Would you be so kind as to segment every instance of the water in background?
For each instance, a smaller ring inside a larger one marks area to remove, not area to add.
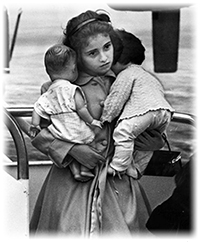
[[[4,100],[7,106],[32,106],[39,96],[41,84],[48,80],[43,64],[43,56],[48,47],[62,40],[62,32],[68,20],[72,17],[86,10],[90,9],[95,10],[100,8],[106,9],[110,14],[114,27],[123,28],[139,37],[146,48],[146,59],[143,66],[148,70],[153,71],[152,41],[151,28],[151,12],[119,12],[112,9],[105,4],[85,5],[76,6],[71,5],[63,6],[36,7],[18,6],[8,6],[10,25],[10,41],[11,41],[15,24],[18,9],[22,7],[22,14],[16,43],[12,59],[10,63],[10,74],[4,75]],[[195,60],[195,25],[193,16],[194,14],[194,7],[181,8],[181,23],[179,57],[178,68],[177,72],[165,74],[156,74],[160,79],[164,86],[167,98],[173,107],[179,112],[195,114],[196,80],[194,64]],[[172,125],[169,129],[169,135],[174,149],[181,150],[184,155],[185,161],[192,154],[195,146],[194,128],[182,126]],[[43,159],[47,159],[42,154],[37,152],[30,144],[30,140],[26,137],[30,160]],[[10,157],[16,157],[13,154],[13,148],[9,145],[7,151]],[[10,138],[5,135],[5,143],[10,142]]]

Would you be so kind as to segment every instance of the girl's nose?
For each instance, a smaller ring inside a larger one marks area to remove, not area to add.
[[[101,52],[100,56],[100,60],[101,62],[105,62],[107,59],[107,57],[105,53],[103,52]]]

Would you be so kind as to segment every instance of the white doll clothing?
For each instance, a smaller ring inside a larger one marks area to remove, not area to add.
[[[148,163],[152,156],[153,152],[151,151],[140,151],[134,150],[134,141],[137,136],[146,130],[151,130],[155,129],[162,133],[165,131],[170,122],[171,118],[171,112],[161,109],[154,111],[150,111],[143,115],[135,116],[131,118],[120,120],[115,129],[114,130],[113,136],[115,148],[115,152],[110,166],[114,169],[121,172],[126,170],[129,175],[135,178],[138,178],[138,171],[141,176],[142,175]]]
[[[74,143],[87,144],[92,142],[94,138],[94,132],[90,128],[79,116],[76,111],[76,107],[74,97],[76,89],[80,90],[84,98],[85,98],[84,94],[79,86],[72,84],[66,80],[59,79],[54,81],[49,88],[48,91],[41,95],[37,102],[35,103],[34,107],[36,112],[42,117],[46,119],[51,120],[52,124],[48,126],[49,131],[54,135],[54,137]],[[86,99],[85,104],[86,106]]]

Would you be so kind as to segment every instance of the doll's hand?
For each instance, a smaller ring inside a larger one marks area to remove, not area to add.
[[[136,138],[135,143],[135,149],[145,151],[153,151],[161,149],[164,146],[165,142],[161,135],[159,131],[153,130],[151,132],[147,131],[144,132]]]
[[[48,81],[44,83],[43,84],[41,87],[41,94],[45,93],[49,88],[52,83],[51,81]]]
[[[98,127],[98,128],[102,129],[102,125],[100,121],[95,119],[94,118],[91,124],[92,127],[94,128]]]
[[[41,130],[39,126],[35,126],[31,125],[28,134],[29,132],[30,137],[33,138],[38,134]]]

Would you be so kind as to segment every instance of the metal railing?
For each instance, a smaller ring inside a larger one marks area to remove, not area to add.
[[[33,107],[10,107],[5,109],[4,111],[5,119],[4,121],[13,138],[15,145],[17,153],[18,180],[19,179],[28,179],[29,175],[28,162],[28,158],[25,140],[24,139],[22,131],[26,134],[28,135],[28,132],[30,124],[23,118],[30,117],[31,117],[33,109]],[[175,112],[173,116],[172,122],[175,122],[195,126],[195,118],[193,115],[184,113],[176,112]]]
[[[172,122],[176,122],[184,124],[187,124],[191,125],[195,127],[195,116],[190,114],[183,113],[177,112],[175,112],[172,119]]]
[[[14,118],[10,112],[6,110],[4,110],[4,122],[8,129],[12,137],[15,144],[17,156],[17,179],[29,179],[28,158],[27,150],[23,134],[21,128],[18,123]]]

